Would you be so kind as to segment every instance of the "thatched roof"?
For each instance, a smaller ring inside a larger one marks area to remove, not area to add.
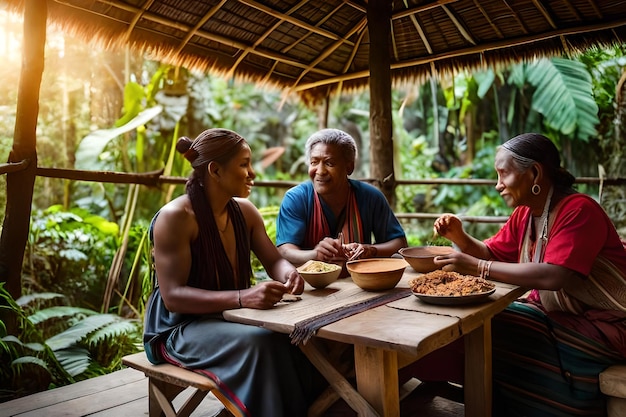
[[[339,89],[347,90],[368,86],[370,44],[366,1],[357,0],[42,0],[48,3],[49,20],[66,30],[110,47],[128,44],[136,51],[148,52],[156,59],[172,64],[244,78],[294,91],[308,98],[320,98]],[[397,83],[439,73],[530,58],[539,55],[570,53],[595,45],[626,41],[626,2],[610,0],[444,0],[432,1],[410,0],[392,0],[392,31],[388,50],[379,52],[390,54],[393,81]],[[18,10],[23,0],[3,0]]]

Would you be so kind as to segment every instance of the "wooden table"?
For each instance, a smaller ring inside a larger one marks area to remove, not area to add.
[[[523,289],[512,285],[496,283],[496,292],[484,303],[458,306],[426,304],[413,295],[359,313],[319,328],[316,337],[299,346],[340,396],[361,416],[400,417],[398,377],[398,369],[461,337],[465,336],[465,416],[470,417],[491,417],[492,384],[491,373],[491,318],[524,293]],[[307,285],[300,301],[279,304],[272,310],[237,309],[224,311],[224,318],[230,321],[259,326],[278,332],[290,334],[298,322],[353,302],[370,298],[381,294],[360,290],[349,277],[337,281],[324,289],[317,290]],[[354,358],[358,394],[328,359],[320,345],[320,338],[354,345]],[[409,266],[396,288],[408,288],[408,280],[417,275]]]

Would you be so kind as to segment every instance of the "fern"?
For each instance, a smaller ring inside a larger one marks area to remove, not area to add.
[[[66,297],[62,294],[49,292],[43,293],[36,293],[24,295],[16,300],[16,303],[23,308],[25,308],[30,305],[36,302],[48,302],[48,301],[60,298],[62,299]]]
[[[36,352],[42,352],[45,350],[45,346],[40,343],[33,342],[31,343],[25,343],[15,336],[7,335],[1,339],[5,344],[12,343]]]
[[[76,316],[79,315],[88,316],[93,315],[98,313],[92,310],[77,307],[65,306],[56,306],[40,310],[29,316],[28,315],[28,320],[32,323],[36,325],[51,319],[58,319]]]
[[[96,315],[90,316],[78,322],[65,331],[46,340],[46,342],[54,352],[55,351],[68,348],[78,343],[85,338],[91,333],[121,318],[111,314],[98,314]]]
[[[32,356],[22,356],[12,361],[12,366],[16,366],[18,367],[21,365],[30,364],[38,366],[50,373],[50,370],[47,365],[46,362],[39,358]]]
[[[95,345],[107,342],[107,340],[114,339],[118,336],[126,334],[132,334],[140,331],[140,327],[138,323],[127,320],[122,320],[113,322],[108,325],[97,330],[89,335],[87,342],[90,345]]]
[[[61,364],[67,373],[74,377],[76,377],[83,373],[88,369],[92,362],[89,351],[87,349],[78,347],[72,347],[70,348],[62,349],[55,351],[55,355],[60,364]]]
[[[5,283],[0,283],[0,309],[4,310],[4,317],[15,318],[18,326],[16,334],[8,335],[5,324],[0,320],[0,331],[3,335],[0,339],[0,402],[19,396],[26,395],[48,388],[52,384],[59,386],[74,382],[73,378],[68,374],[64,370],[49,347],[43,343],[43,337],[20,305],[16,302],[4,287]],[[29,381],[27,385],[22,382]]]

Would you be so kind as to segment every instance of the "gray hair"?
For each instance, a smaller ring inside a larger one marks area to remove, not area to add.
[[[512,138],[497,148],[499,150],[507,150],[512,156],[512,160],[516,168],[521,172],[527,169],[535,163],[541,164],[544,168],[547,175],[557,188],[565,190],[570,190],[576,178],[571,173],[561,166],[561,159],[557,147],[550,139],[543,135],[536,133],[523,133]]]
[[[502,151],[506,152],[511,156],[513,165],[518,172],[522,172],[526,170],[531,167],[534,163],[539,162],[529,158],[525,157],[518,154],[514,151],[506,147],[501,145],[496,148],[497,151]]]
[[[346,161],[351,162],[355,162],[358,154],[356,143],[353,137],[347,133],[341,130],[328,128],[329,129],[323,129],[316,132],[307,139],[305,147],[305,154],[306,162],[310,164],[311,151],[314,146],[320,143],[339,146]]]

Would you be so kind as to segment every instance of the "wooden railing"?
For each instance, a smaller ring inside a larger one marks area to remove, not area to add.
[[[157,187],[164,184],[184,184],[188,178],[184,177],[162,175],[162,170],[143,173],[130,173],[106,171],[92,171],[68,169],[38,167],[36,171],[37,176],[81,181],[123,184],[137,184],[152,187]],[[485,179],[432,178],[431,178],[426,179],[396,180],[396,186],[421,185],[461,185],[484,186],[495,186],[495,180]],[[621,185],[626,185],[626,178],[609,178],[581,177],[576,179],[576,184]],[[260,187],[289,188],[301,183],[298,181],[283,181],[273,180],[269,181],[257,180],[254,185]],[[463,216],[463,221],[481,223],[503,223],[508,218],[501,216]],[[436,213],[395,213],[399,219],[435,220],[440,214]],[[18,163],[10,163],[0,164],[0,174],[14,172],[26,169],[26,160]],[[369,178],[361,178],[360,180],[374,184],[379,181]]]

